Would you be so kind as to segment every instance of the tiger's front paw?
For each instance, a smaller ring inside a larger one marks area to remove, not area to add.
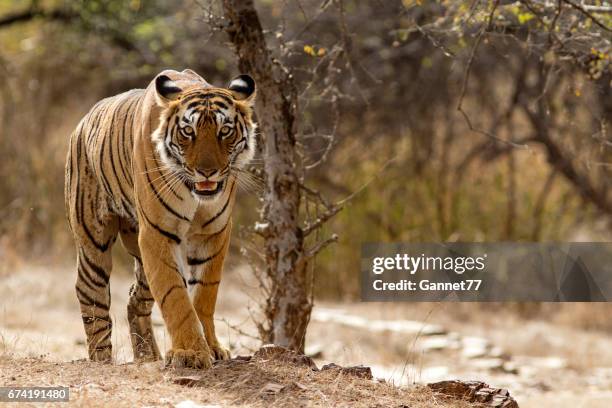
[[[208,351],[200,351],[180,349],[171,349],[166,353],[165,360],[165,367],[180,368],[207,369],[212,367],[212,362],[211,353]]]
[[[231,358],[230,351],[227,349],[218,344],[216,345],[212,345],[210,346],[211,352],[211,356],[216,360],[228,360]]]

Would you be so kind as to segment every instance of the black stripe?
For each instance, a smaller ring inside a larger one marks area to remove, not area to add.
[[[89,131],[86,136],[86,144],[89,149],[95,141],[97,134],[97,130],[101,121],[102,115],[104,111],[104,106],[96,110],[92,110],[91,114],[91,118],[94,123],[90,126],[88,120],[88,127]]]
[[[173,194],[176,198],[183,202],[183,197],[178,194],[174,189],[174,187],[170,187],[169,189]],[[157,172],[161,174],[161,178],[165,185],[168,184],[165,173],[161,170]],[[154,152],[153,157],[156,167],[161,167],[157,157],[155,153]],[[146,160],[145,162],[145,168],[147,165]],[[164,145],[165,147],[165,142]],[[166,151],[167,153],[167,148]]]
[[[128,132],[128,136],[129,142],[123,146],[127,145],[131,147],[132,149],[128,152],[127,157],[129,157],[130,165],[130,171],[128,172],[130,177],[130,184],[133,185],[133,181],[132,179],[133,175],[133,146],[134,142],[133,129],[133,125],[134,119],[136,115],[136,111],[138,108],[142,98],[136,96],[135,101],[136,106],[130,105],[129,109],[129,113],[126,113],[126,117],[130,112],[131,114],[129,121],[131,126],[130,127],[130,131]]]
[[[82,197],[80,189],[80,183],[77,175],[76,190],[76,215],[78,224],[81,224],[82,216]],[[77,159],[77,171],[78,169],[78,165],[81,158],[81,143],[83,143],[82,139],[77,141],[77,153],[76,151],[77,156],[76,161]]]
[[[76,289],[77,295],[78,300],[79,299],[80,303],[84,304],[87,306],[98,306],[104,309],[108,310],[109,306],[103,303],[95,301],[80,288],[77,285]]]
[[[137,295],[134,296],[134,297],[136,301],[141,302],[150,302],[154,301],[154,298],[150,297],[141,297]]]
[[[88,287],[91,291],[96,292],[101,288],[102,288],[106,287],[106,283],[99,283],[92,279],[86,271],[83,265],[81,263],[78,268],[78,276],[83,284]]]
[[[220,254],[223,250],[227,242],[227,236],[226,238],[221,245],[218,251],[211,255],[211,256],[204,258],[192,258],[188,257],[187,260],[188,265],[200,265],[205,263],[211,260]]]
[[[231,199],[235,187],[235,183],[234,183],[226,201],[226,202],[221,210],[214,216],[203,224],[202,227],[203,228],[207,226],[213,222],[220,216],[221,216],[228,206]]]
[[[156,224],[153,223],[147,216],[143,209],[140,210],[140,211],[144,218],[147,222],[150,225],[161,234],[170,239],[178,244],[182,243],[181,242],[181,239],[177,236],[161,228]]]
[[[107,340],[111,341],[110,340],[109,337],[110,337],[112,332],[110,329],[103,337],[99,339],[96,343],[98,345],[105,342]],[[98,348],[99,347],[96,347],[96,351]],[[109,346],[110,348],[110,345]]]
[[[107,330],[112,330],[112,323],[105,325],[95,330],[90,336],[93,337],[101,333],[102,331]]]
[[[82,224],[87,236],[95,247],[102,252],[105,252],[109,247],[111,243],[112,239],[111,237],[106,243],[101,244],[97,242],[94,238],[92,233],[90,231],[85,223]]]
[[[209,256],[205,258],[194,258],[188,257],[187,260],[188,265],[193,266],[197,265],[201,265],[211,260],[217,256],[219,255],[219,254],[222,250],[225,243],[224,243],[219,251],[210,256]]]
[[[203,280],[191,279],[188,281],[189,285],[195,285],[199,284],[205,286],[214,286],[220,284],[220,281],[206,282],[201,281]]]
[[[126,100],[118,102],[120,103],[115,108],[111,120],[110,129],[106,136],[110,138],[109,150],[111,162],[111,166],[113,174],[119,186],[119,191],[122,198],[122,205],[126,213],[129,213],[129,198],[127,193],[125,192],[123,184],[120,179],[117,171],[115,159],[115,155],[113,153],[113,140],[110,136],[115,123],[117,112],[126,104]],[[117,147],[117,155],[119,155],[119,146],[117,142]],[[119,157],[119,164],[122,169],[121,162]]]
[[[162,298],[161,302],[160,303],[160,309],[163,308],[164,304],[167,299],[168,296],[176,289],[184,289],[184,287],[179,285],[175,285],[168,289],[168,290]]]
[[[180,273],[176,265],[177,264],[171,264],[164,259],[161,259],[162,263],[167,267],[171,269],[180,275]]]
[[[104,171],[104,153],[106,150],[106,142],[110,137],[108,133],[102,134],[102,145],[100,148],[100,174],[102,177],[102,184],[107,193],[112,197],[112,191],[110,183]],[[105,107],[104,114],[100,114],[100,120],[106,115],[106,111],[113,105],[110,103]],[[96,127],[96,133],[98,130]]]
[[[120,139],[123,146],[123,150],[122,148],[124,158],[123,162],[126,163],[122,165],[122,171],[123,169],[125,179],[127,180],[130,186],[133,186],[133,182],[131,172],[131,165],[130,169],[126,170],[127,162],[131,163],[132,159],[131,154],[128,154],[127,147],[133,147],[130,143],[126,141],[126,128],[127,120],[130,115],[129,114],[132,109],[134,104],[139,98],[135,98],[130,101],[130,105],[126,108],[124,120],[121,129],[121,137]],[[121,153],[120,156],[120,161],[121,159]]]
[[[133,257],[138,260],[138,262],[142,263],[142,261],[141,257],[133,253],[128,251],[129,255],[131,255]]]
[[[93,263],[87,256],[83,250],[81,250],[81,255],[85,261],[88,267],[103,281],[105,285],[108,284],[109,279],[109,275],[107,275],[103,268]]]
[[[105,222],[100,218],[100,212],[96,209],[100,208],[100,197],[103,192],[101,188],[97,188],[95,191],[95,197],[92,201],[90,193],[88,197],[90,198],[88,201],[90,208],[90,213],[93,217],[95,223],[92,224],[95,226],[104,226]]]
[[[102,184],[108,195],[112,197],[113,195],[111,186],[105,172],[104,159],[104,155],[105,153],[107,140],[109,139],[108,135],[102,136],[102,144],[100,152],[100,174],[102,178]]]
[[[205,241],[204,239],[203,244],[207,243],[209,241],[213,238],[224,232],[230,223],[230,220],[228,220],[228,222],[218,231],[207,235]]]
[[[223,100],[229,104],[229,105],[233,105],[234,103],[231,98],[225,95],[217,93],[211,92],[203,94],[200,92],[197,93],[192,95],[188,95],[182,98],[181,99],[181,104],[185,105],[184,104],[194,99],[198,99],[193,102],[198,102],[198,104],[202,104],[206,101],[213,98],[219,98]],[[189,107],[193,107],[193,104],[189,104]]]
[[[153,184],[150,177],[149,172],[149,168],[145,162],[145,172],[148,184],[153,191],[157,199],[164,207],[168,211],[178,218],[186,221],[190,222],[192,220],[174,210],[160,195],[158,191]]]
[[[211,257],[205,258],[194,258],[188,257],[187,260],[188,265],[192,265],[190,266],[196,265],[200,265],[206,262],[211,259]]]
[[[221,108],[226,110],[229,109],[229,106],[222,102],[218,101],[214,101],[213,104]]]
[[[170,269],[172,269],[177,275],[179,277],[182,279],[183,285],[186,289],[187,285],[185,279],[181,273],[175,263],[172,265],[165,260],[166,259],[161,259],[162,263],[167,267]]]
[[[137,280],[139,286],[143,289],[150,292],[150,288],[147,282],[141,280]]]
[[[82,315],[82,319],[84,324],[87,325],[92,324],[98,321],[102,321],[113,324],[112,323],[109,317],[105,317],[89,316]]]

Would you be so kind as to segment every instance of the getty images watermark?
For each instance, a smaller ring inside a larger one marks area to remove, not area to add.
[[[612,243],[495,243],[391,244],[370,243],[362,245],[361,270],[361,298],[366,301],[558,301],[598,302],[612,300]]]
[[[485,261],[487,254],[477,257],[427,256],[423,254],[414,257],[404,253],[389,257],[375,257],[372,261],[372,270],[374,274],[380,275],[387,271],[403,271],[411,276],[420,271],[438,271],[453,272],[460,275],[468,271],[481,271],[485,269]],[[409,279],[402,279],[398,281],[386,282],[382,278],[373,280],[373,290],[382,291],[388,290],[427,291],[436,291],[479,290],[482,281],[478,279],[468,279],[451,282],[443,281],[437,282],[426,279],[413,280]]]

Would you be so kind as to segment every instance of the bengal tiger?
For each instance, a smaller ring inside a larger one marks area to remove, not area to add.
[[[232,213],[239,176],[254,155],[256,127],[252,113],[256,92],[254,79],[247,75],[241,75],[232,80],[227,88],[213,87],[192,70],[177,71],[167,70],[157,75],[147,88],[133,90],[99,101],[80,122],[71,136],[65,171],[65,203],[70,227],[76,244],[77,262],[76,290],[87,340],[89,358],[94,361],[112,361],[109,278],[112,266],[111,249],[119,234],[124,246],[135,261],[135,283],[131,286],[127,311],[134,359],[155,360],[162,359],[152,331],[151,313],[154,302],[158,304],[173,344],[165,356],[165,364],[174,367],[209,368],[214,359],[228,359],[231,355],[218,341],[213,320],[218,289],[232,229]]]

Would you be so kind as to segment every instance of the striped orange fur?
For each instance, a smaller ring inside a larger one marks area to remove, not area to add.
[[[159,74],[146,89],[133,90],[99,101],[81,121],[72,135],[66,165],[65,192],[66,208],[77,251],[77,296],[80,303],[90,359],[100,361],[112,360],[109,278],[112,266],[111,249],[118,235],[135,261],[135,282],[131,288],[127,311],[135,359],[154,360],[161,357],[153,334],[150,315],[155,301],[159,306],[172,341],[172,347],[166,354],[166,362],[171,365],[204,368],[211,366],[212,359],[228,359],[230,353],[217,341],[213,319],[217,294],[232,229],[231,215],[239,177],[244,166],[252,159],[255,149],[255,125],[252,119],[252,107],[255,95],[255,83],[247,74],[235,78],[226,89],[214,87],[190,69],[180,72],[167,70]]]

